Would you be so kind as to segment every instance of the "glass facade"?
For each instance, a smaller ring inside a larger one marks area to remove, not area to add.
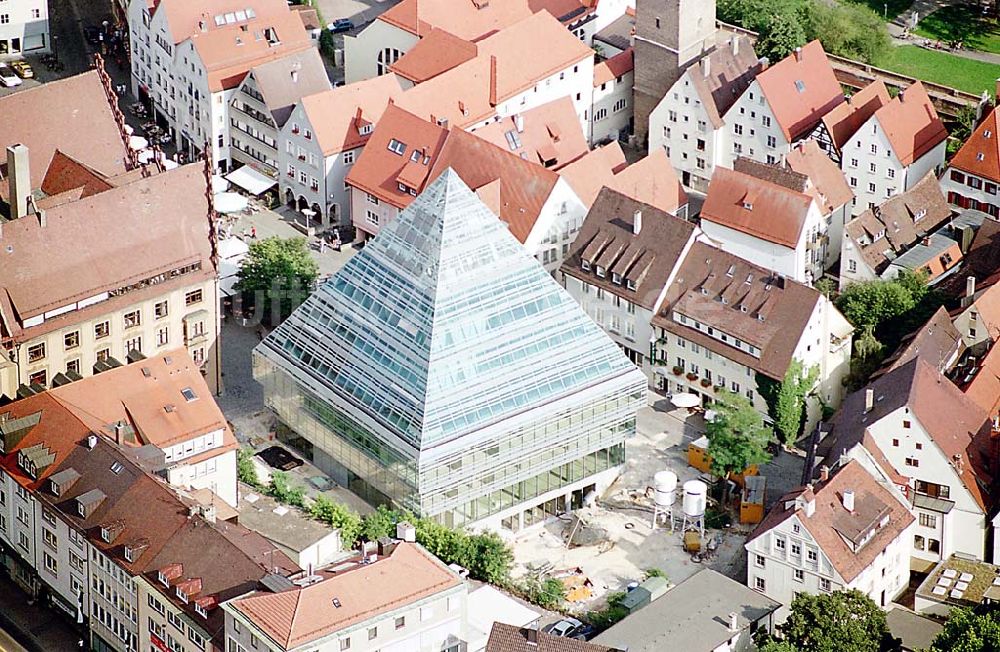
[[[255,350],[255,375],[264,385],[268,403],[288,425],[354,475],[368,497],[383,498],[426,516],[445,514],[456,524],[477,520],[574,481],[620,464],[623,439],[634,431],[636,410],[645,403],[645,379],[454,173],[446,172]]]

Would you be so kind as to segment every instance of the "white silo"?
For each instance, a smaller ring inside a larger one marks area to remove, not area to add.
[[[661,516],[665,516],[673,532],[673,506],[676,501],[676,490],[678,482],[677,475],[669,469],[655,473],[654,478],[654,513],[652,527],[656,528]]]
[[[698,529],[700,533],[704,536],[704,519],[707,503],[707,484],[698,480],[684,482],[682,507],[683,513],[683,531],[689,530],[689,526],[694,529]]]

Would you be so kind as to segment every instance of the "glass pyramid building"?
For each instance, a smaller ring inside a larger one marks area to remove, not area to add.
[[[446,171],[255,349],[253,374],[265,387],[266,402],[288,426],[311,444],[315,464],[371,502],[392,504],[452,525],[490,520],[516,529],[548,512],[562,511],[566,502],[612,480],[623,460],[625,438],[634,432],[636,410],[645,404],[646,379],[452,170]]]

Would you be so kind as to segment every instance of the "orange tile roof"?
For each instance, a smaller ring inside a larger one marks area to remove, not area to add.
[[[616,140],[590,152],[581,158],[561,169],[559,173],[566,180],[583,203],[589,209],[604,186],[610,184],[612,179],[615,174],[625,168],[627,164],[624,153]]]
[[[814,40],[761,73],[756,78],[787,141],[795,140],[813,128],[826,114],[844,101],[843,92],[819,40]]]
[[[963,145],[950,162],[950,166],[1000,184],[1000,134],[998,128],[997,108],[994,108]]]
[[[426,121],[390,103],[385,109],[362,154],[351,168],[346,178],[346,182],[400,209],[408,205],[413,198],[408,192],[399,190],[397,179],[406,166],[415,150],[423,150],[431,159],[425,167],[426,175],[430,175],[431,166],[443,146],[448,133],[446,129]],[[404,144],[406,148],[401,156],[389,150],[388,145],[394,139]],[[421,183],[413,187],[417,193],[422,191],[428,180],[426,176]],[[409,180],[413,181],[412,171],[408,174]]]
[[[0,98],[0,150],[17,143],[26,145],[29,150],[31,188],[39,188],[51,161],[57,149],[74,159],[107,175],[115,175],[125,171],[125,146],[119,132],[109,102],[95,70],[72,77],[44,84]],[[6,170],[6,159],[4,154],[0,165]]]
[[[53,398],[75,415],[92,430],[115,439],[114,424],[122,420],[131,424],[136,434],[136,441],[124,441],[128,445],[139,446],[151,444],[161,449],[221,429],[232,439],[226,420],[199,370],[185,349],[181,348],[113,369],[49,390]],[[189,402],[181,392],[189,388],[196,397]]]
[[[839,150],[876,111],[890,102],[891,98],[882,80],[878,79],[857,92],[821,118],[824,125],[829,133],[835,147]]]
[[[783,496],[749,537],[749,542],[767,532],[794,515],[826,554],[839,575],[847,582],[853,581],[883,553],[888,545],[902,534],[914,522],[914,516],[889,490],[878,483],[858,461],[852,460],[831,475],[829,480],[815,488],[813,495],[815,510],[811,516],[807,516],[805,510],[796,506],[795,497],[799,491]],[[872,537],[857,550],[847,540],[859,541],[886,516],[889,523],[876,529]],[[846,490],[854,491],[854,511],[848,511],[843,504],[843,495]]]
[[[81,189],[80,193],[74,200],[111,189],[113,186],[104,175],[72,158],[57,149],[52,158],[41,185],[42,192],[49,196],[58,195],[76,189]]]
[[[497,82],[496,97],[501,101],[531,87],[537,82],[583,61],[593,60],[594,52],[549,13],[545,11],[540,11],[477,43],[479,54],[484,57],[497,56]],[[538,44],[545,44],[541,49]]]
[[[17,483],[33,491],[41,487],[48,476],[55,472],[70,454],[78,448],[82,448],[90,431],[74,414],[63,408],[47,391],[14,402],[0,408],[0,420],[14,420],[38,415],[37,423],[19,437],[4,437],[4,448],[0,456],[0,464]],[[42,444],[53,457],[46,466],[39,466],[35,477],[30,476],[19,466],[17,451]]]
[[[669,213],[676,213],[678,209],[688,203],[688,198],[663,148],[656,148],[652,153],[622,170],[609,180],[605,185],[620,192],[625,195]]]
[[[904,166],[909,165],[939,144],[947,139],[948,134],[921,82],[918,81],[898,94],[890,103],[876,111],[875,116],[889,140],[897,157]]]
[[[634,51],[631,46],[625,50],[610,58],[594,65],[594,87],[598,87],[602,84],[622,76],[634,70]]]
[[[48,210],[44,228],[34,216],[4,223],[3,241],[12,247],[0,269],[0,288],[5,289],[20,321],[194,263],[201,263],[203,274],[213,275],[203,168],[199,162],[157,174]],[[95,238],[94,233],[114,233],[114,238]],[[188,282],[196,276],[192,274],[178,279]],[[8,316],[0,309],[0,323]]]
[[[216,28],[215,17],[233,13],[235,19],[235,12],[252,8],[257,18],[266,18],[276,15],[289,12],[287,3],[282,0],[213,0],[208,8],[205,3],[192,2],[188,0],[157,0],[151,11],[152,15],[165,14],[167,24],[175,43],[180,43],[195,34],[201,32],[201,22],[208,31]]]
[[[854,195],[842,171],[819,147],[816,141],[810,139],[796,144],[786,156],[786,165],[790,170],[809,177],[811,186],[808,192],[816,199],[822,213],[826,215],[851,201]]]
[[[580,122],[571,99],[565,96],[559,99],[479,128],[472,133],[533,163],[544,164],[547,159],[555,162],[545,167],[556,170],[588,153],[589,148]],[[519,132],[517,128],[519,120],[523,128]]]
[[[389,73],[384,75],[303,97],[301,104],[319,144],[325,156],[363,146],[368,140],[371,134],[362,134],[360,128],[365,125],[377,124],[390,100],[399,97],[403,92],[396,75]]]
[[[254,593],[229,603],[233,609],[252,622],[285,650],[294,649],[356,624],[365,622],[382,614],[461,586],[461,580],[440,562],[416,544],[400,543],[390,555],[369,564],[361,564],[305,587],[297,587],[276,593]],[[340,606],[332,605],[335,598]]]
[[[574,9],[584,7],[578,0],[507,0],[491,2],[487,0],[404,0],[381,14],[378,19],[419,36],[425,36],[435,27],[468,41],[477,41],[506,28],[536,12],[545,11],[556,18],[572,14]]]
[[[260,17],[244,23],[210,29],[206,32],[196,32],[191,36],[191,40],[207,72],[209,90],[214,92],[236,88],[251,68],[295,52],[299,52],[313,47],[311,39],[297,15],[286,8],[285,12],[266,17]],[[276,34],[279,42],[271,44],[264,35],[265,29],[272,29]]]
[[[716,166],[701,213],[702,220],[716,223],[773,243],[792,248],[797,246],[812,199],[810,196],[780,185],[722,167]]]
[[[990,417],[997,416],[1000,405],[1000,348],[994,343],[986,354],[980,361],[978,370],[969,383],[962,383],[961,387],[966,396],[982,409]]]
[[[435,179],[448,168],[452,168],[472,191],[499,180],[500,184],[500,219],[508,224],[511,232],[522,244],[528,238],[543,207],[559,179],[558,174],[534,163],[530,163],[511,153],[460,129],[452,129],[440,153],[434,161],[429,180]]]
[[[418,83],[426,81],[475,57],[478,53],[476,44],[457,37],[450,33],[438,28],[434,28],[389,68],[393,71],[408,80]]]

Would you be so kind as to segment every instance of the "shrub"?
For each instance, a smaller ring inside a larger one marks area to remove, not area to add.
[[[287,473],[275,471],[272,475],[269,491],[270,495],[279,502],[301,508],[304,506],[304,491],[302,487],[292,485],[288,479]]]
[[[260,483],[253,460],[254,452],[252,448],[242,448],[238,450],[237,460],[238,462],[238,480],[256,488],[260,488]]]
[[[317,495],[309,509],[309,514],[315,519],[323,522],[339,530],[343,549],[352,549],[361,529],[361,519],[358,514],[346,506],[323,495]]]

